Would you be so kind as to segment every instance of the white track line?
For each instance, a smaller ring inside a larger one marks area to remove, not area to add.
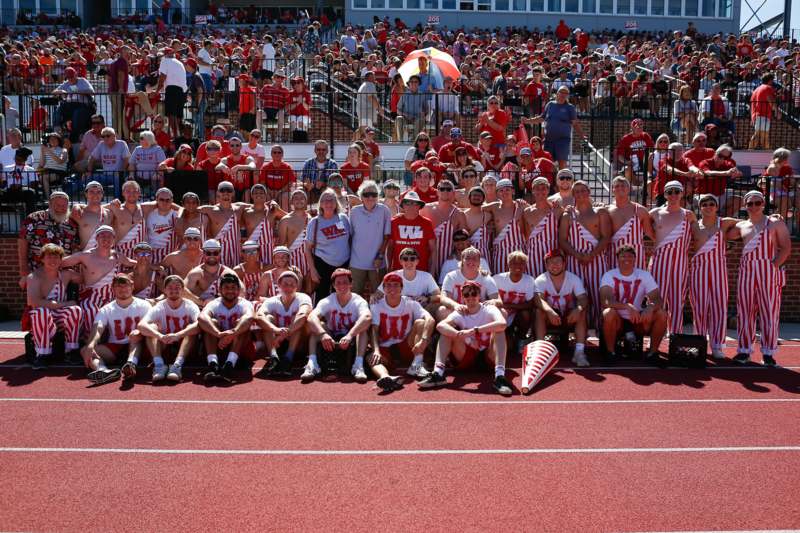
[[[432,455],[540,455],[563,454],[581,455],[602,454],[647,454],[670,453],[742,453],[765,452],[800,452],[800,446],[726,446],[724,447],[674,447],[652,448],[541,448],[519,449],[417,449],[377,450],[373,449],[353,450],[292,450],[270,449],[263,450],[253,449],[164,449],[142,448],[18,447],[0,447],[0,453],[55,453],[169,455],[275,456],[409,456]]]
[[[698,404],[731,403],[786,403],[791,404],[800,403],[800,398],[771,398],[713,399],[652,399],[544,400],[501,400],[391,400],[234,400],[148,399],[102,398],[35,398],[11,397],[9,398],[0,398],[0,402],[39,403],[75,403],[98,404],[154,404],[197,405],[319,405],[332,406],[371,405],[409,406],[428,405],[569,405],[646,404]]]
[[[774,368],[763,366],[759,364],[747,364],[749,365],[709,366],[704,368],[692,369],[684,367],[670,366],[666,367],[648,366],[610,366],[576,367],[571,366],[559,367],[555,367],[553,371],[593,372],[591,371],[628,371],[633,370],[686,371],[690,370],[694,371],[741,370],[774,370]],[[31,364],[4,364],[0,363],[0,372],[4,369],[31,369]],[[49,365],[46,369],[54,369],[58,370],[69,369],[79,371],[84,368],[73,365]],[[778,366],[776,370],[800,370],[800,366]],[[196,370],[205,369],[205,366],[184,366],[184,370]],[[250,369],[256,373],[264,368],[260,366],[255,366]],[[398,367],[397,371],[404,371],[405,367]],[[43,373],[48,372],[45,369]]]

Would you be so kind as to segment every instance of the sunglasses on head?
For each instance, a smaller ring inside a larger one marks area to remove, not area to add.
[[[376,198],[378,197],[378,193],[376,192],[369,191],[367,192],[363,192],[362,195],[363,197],[368,198]]]
[[[218,250],[212,250],[214,251],[208,250],[204,250],[204,255],[209,256],[218,256],[222,253]]]
[[[755,201],[749,202],[746,203],[746,207],[755,207],[763,205],[763,202],[759,200]]]

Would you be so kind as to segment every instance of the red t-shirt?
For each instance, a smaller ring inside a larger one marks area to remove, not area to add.
[[[339,167],[339,172],[345,180],[348,188],[354,194],[357,192],[362,182],[370,177],[370,165],[362,161],[361,161],[356,165],[352,165],[348,160]]]
[[[488,126],[482,126],[479,132],[488,131],[492,136],[493,145],[505,144],[506,131],[510,118],[509,113],[499,108],[493,115],[488,115],[488,118],[501,125],[503,129],[499,131]]]
[[[438,193],[437,189],[433,186],[429,187],[427,191],[423,191],[415,185],[410,189],[417,193],[420,199],[421,200],[426,203],[430,203],[438,201]],[[405,196],[405,192],[401,197],[401,199]]]
[[[243,191],[250,188],[252,180],[252,171],[244,171],[240,170],[235,174],[233,174],[227,179],[233,183],[236,190]],[[231,155],[224,158],[223,162],[228,168],[232,168],[237,165],[245,164],[248,156],[240,153],[238,157]]]
[[[456,148],[463,147],[466,149],[468,154],[473,160],[478,159],[478,154],[476,149],[473,145],[460,141],[456,142],[452,141],[445,144],[438,152],[440,162],[445,163],[450,163],[454,162],[454,152]]]
[[[255,114],[256,102],[256,88],[251,86],[245,87],[239,87],[239,114],[247,113],[250,114]]]
[[[284,161],[277,163],[274,161],[267,161],[261,167],[260,172],[259,183],[265,184],[268,189],[274,191],[281,190],[291,183],[296,181],[296,176],[291,166]]]
[[[553,161],[553,157],[551,153],[550,152],[543,149],[536,151],[535,152],[532,148],[532,158],[536,159],[540,158],[544,158]]]
[[[753,53],[753,46],[749,43],[739,43],[736,48],[737,48],[737,55],[744,57],[752,57]]]
[[[774,87],[762,84],[753,91],[750,101],[751,107],[751,118],[764,117],[768,119],[772,119],[772,105],[770,102],[770,98],[774,101],[776,94]]]
[[[431,220],[420,215],[413,219],[408,219],[401,213],[393,217],[391,225],[391,238],[393,245],[391,263],[391,269],[397,269],[402,268],[399,260],[400,252],[405,248],[410,247],[417,251],[419,258],[417,269],[423,271],[428,271],[429,249],[429,244],[435,237]]]
[[[684,153],[683,158],[688,160],[694,165],[699,167],[700,163],[705,160],[712,158],[715,154],[714,150],[710,148],[704,148],[700,149],[696,148],[692,148]]]
[[[164,162],[165,166],[169,167],[170,168],[176,168],[175,163],[175,159],[174,157],[172,158],[167,158]],[[194,166],[190,161],[189,163],[185,163],[183,168],[180,170],[185,170],[189,171],[194,170]]]
[[[626,159],[631,159],[635,155],[638,159],[639,166],[641,167],[645,160],[646,149],[654,147],[654,143],[650,135],[646,131],[639,134],[628,133],[621,138],[617,146],[617,154]]]
[[[663,194],[666,183],[670,181],[676,180],[682,183],[685,188],[687,180],[685,177],[679,176],[672,173],[667,173],[666,168],[667,164],[676,169],[685,172],[689,170],[689,161],[684,157],[677,161],[668,161],[666,157],[660,161],[657,175],[654,184],[655,193],[659,195]]]
[[[542,83],[538,83],[531,81],[525,88],[523,94],[526,97],[530,99],[529,109],[534,113],[538,114],[542,112],[544,105],[547,100],[547,92],[545,87]]]
[[[284,108],[288,100],[289,92],[284,86],[264,85],[261,90],[260,97],[262,107],[266,109],[280,109]]]
[[[484,156],[485,153],[487,158],[494,168],[502,159],[499,149],[494,143],[487,151],[478,146],[478,159],[481,160]]]
[[[432,163],[431,161],[423,160],[418,160],[411,163],[410,168],[411,172],[415,174],[418,169],[422,167],[428,168],[431,172],[434,186],[436,186],[443,176],[446,170],[446,167],[440,163]]]
[[[160,147],[166,151],[170,149],[171,141],[169,134],[162,130],[154,133],[156,142]]]
[[[305,89],[302,93],[290,92],[288,96],[288,100],[290,103],[289,115],[298,116],[310,116],[311,98],[310,92]],[[298,104],[294,106],[293,99],[301,96],[305,106]]]
[[[216,190],[220,182],[226,180],[227,176],[221,172],[215,170],[216,166],[219,165],[220,161],[213,163],[208,158],[197,163],[197,170],[202,170],[206,172],[208,176],[208,190]]]
[[[695,193],[700,194],[710,193],[719,196],[724,194],[728,178],[724,177],[698,177],[696,181]],[[702,161],[697,165],[699,169],[703,170],[720,171],[726,171],[736,167],[735,161],[731,159],[716,162],[712,156],[712,158]]]
[[[520,178],[526,190],[531,191],[533,180],[539,177],[543,177],[547,178],[551,185],[554,183],[555,167],[553,161],[545,158],[539,158],[532,161],[533,165],[529,168],[521,167],[520,174]]]
[[[208,141],[201,143],[198,149],[196,157],[196,161],[202,161],[208,158],[206,146]],[[228,140],[222,140],[221,143],[220,158],[224,158],[231,154]]]

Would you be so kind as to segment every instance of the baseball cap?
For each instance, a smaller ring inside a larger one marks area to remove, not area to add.
[[[242,245],[242,249],[258,249],[259,247],[259,243],[255,241],[249,240],[245,241]]]
[[[497,188],[498,190],[504,188],[513,188],[513,184],[511,180],[509,179],[502,179],[497,182]]]
[[[109,232],[113,234],[114,234],[114,230],[111,226],[107,225],[101,225],[96,228],[94,235],[95,237],[99,236],[101,233],[105,232]]]
[[[284,246],[277,246],[273,248],[273,257],[275,254],[282,253],[286,253],[284,254],[290,255],[290,251],[288,247]]]
[[[481,286],[478,282],[471,280],[467,280],[462,286],[462,293],[463,293],[465,289],[470,288],[476,289],[480,294]]]
[[[284,70],[279,70],[274,73],[274,77],[277,77],[286,78],[286,74]]]
[[[664,189],[666,191],[672,189],[678,189],[683,192],[684,191],[684,187],[682,183],[681,182],[676,180],[672,180],[672,181],[667,182]]]
[[[706,194],[702,194],[699,198],[699,202],[701,203],[705,201],[712,200],[716,205],[720,205],[719,204],[718,198],[714,195],[710,193],[704,193]]]
[[[205,250],[221,250],[221,245],[219,241],[215,239],[207,239],[203,244],[202,249]]]
[[[102,184],[97,181],[89,181],[85,186],[84,190],[88,192],[90,189],[94,188],[98,188],[102,191],[104,191],[104,188]]]
[[[534,179],[531,186],[535,187],[539,185],[543,185],[549,188],[550,184],[548,179],[544,177],[541,176]]]
[[[545,256],[545,260],[556,257],[560,257],[565,260],[565,256],[564,253],[561,249],[555,248],[549,251]]]
[[[403,284],[403,278],[399,274],[392,272],[393,273],[388,273],[384,276],[383,281],[384,284],[391,282],[395,282],[398,283]]]
[[[405,195],[401,200],[401,204],[406,201],[412,201],[424,206],[425,202],[420,199],[416,191],[410,190]]]
[[[189,66],[193,68],[197,68],[198,65],[196,60],[193,58],[188,58],[185,63]]]
[[[457,127],[453,127],[450,132],[451,137],[460,137],[462,134],[461,129]]]
[[[442,125],[443,127],[452,126],[450,127],[454,126],[454,121],[449,119],[447,119],[442,122]]]
[[[299,277],[294,271],[290,270],[287,270],[283,272],[278,276],[278,281],[285,277],[290,277],[294,278],[298,283],[299,281]]]
[[[201,233],[199,228],[193,227],[188,227],[184,232],[183,236],[186,237],[201,237]]]
[[[762,192],[756,190],[752,190],[752,191],[747,192],[744,197],[744,202],[747,203],[747,201],[751,198],[757,198],[762,200],[762,202],[765,198]]]
[[[349,278],[352,282],[352,274],[350,270],[345,268],[336,268],[331,275],[331,281],[333,281],[338,277],[345,276]]]
[[[532,155],[532,150],[528,147],[524,147],[520,150],[519,154],[522,155]]]

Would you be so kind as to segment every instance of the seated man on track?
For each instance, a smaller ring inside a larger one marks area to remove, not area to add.
[[[33,365],[34,370],[43,369],[52,353],[53,338],[59,330],[64,332],[66,360],[73,360],[78,350],[78,343],[82,314],[82,310],[76,301],[68,300],[67,287],[70,282],[80,283],[81,278],[80,274],[68,270],[60,271],[64,252],[63,247],[50,243],[42,247],[41,254],[42,265],[27,276],[27,304],[26,313],[23,319],[25,326],[31,333],[36,353]]]
[[[142,346],[142,337],[137,328],[138,324],[151,308],[148,302],[133,296],[133,280],[126,274],[116,274],[112,280],[112,291],[115,299],[99,309],[87,345],[80,351],[87,367],[91,370],[86,377],[95,384],[103,384],[119,379],[121,372],[119,368],[109,369],[106,364],[115,363],[119,360],[125,360],[135,366],[138,362]],[[107,332],[107,342],[100,342]]]
[[[617,360],[616,341],[619,334],[624,331],[642,335],[650,335],[650,346],[644,360],[660,365],[659,346],[667,329],[667,315],[662,306],[662,301],[656,281],[649,272],[634,267],[636,260],[636,251],[631,245],[623,245],[617,250],[618,267],[607,272],[603,275],[600,286],[601,301],[603,308],[602,323],[605,346],[611,361]],[[647,297],[647,305],[643,310],[642,303]]]
[[[505,337],[506,321],[499,309],[492,305],[481,305],[481,286],[476,281],[467,281],[463,286],[461,293],[465,303],[436,326],[440,336],[436,352],[436,364],[433,372],[419,383],[419,388],[436,388],[444,386],[446,382],[444,375],[447,360],[450,355],[457,368],[466,368],[472,366],[478,358],[485,357],[488,364],[494,364],[495,372],[494,389],[503,396],[510,396],[513,392],[511,384],[505,376],[505,367],[507,346]]]
[[[304,382],[311,382],[322,372],[317,357],[318,344],[322,346],[321,355],[327,369],[341,368],[343,362],[347,364],[355,352],[351,373],[357,382],[364,383],[368,380],[363,366],[368,338],[367,331],[371,322],[371,316],[368,304],[362,297],[352,292],[352,276],[349,270],[338,267],[331,275],[331,282],[336,292],[318,302],[308,319],[309,334],[309,358],[300,379]]]
[[[203,379],[208,383],[222,380],[231,383],[235,367],[246,342],[250,339],[248,335],[254,312],[253,303],[240,296],[241,283],[238,277],[233,273],[226,272],[219,277],[219,288],[220,296],[208,303],[203,309],[198,318],[199,326],[203,333],[203,338],[207,355],[207,370]],[[218,351],[222,353],[227,352],[227,358],[221,370],[219,364]]]
[[[438,320],[443,320],[453,311],[463,308],[465,301],[462,294],[463,288],[469,282],[475,282],[480,290],[480,302],[497,299],[498,295],[497,287],[492,277],[480,271],[481,254],[477,248],[470,247],[462,252],[462,258],[460,268],[447,274],[442,285],[442,293],[440,297],[440,305],[437,315]]]
[[[440,289],[433,277],[429,272],[417,269],[419,261],[419,253],[413,248],[407,247],[400,251],[399,260],[402,268],[392,272],[401,276],[403,281],[402,288],[402,295],[418,302],[431,314],[435,314],[440,298]],[[383,285],[381,284],[371,296],[371,303],[375,303],[383,297]]]
[[[371,305],[372,321],[372,344],[373,352],[368,359],[368,363],[377,379],[377,384],[383,391],[390,392],[403,387],[395,377],[390,376],[388,368],[394,367],[394,357],[401,359],[405,364],[409,364],[407,374],[416,377],[427,377],[428,373],[423,364],[423,356],[433,333],[434,321],[432,317],[417,301],[402,295],[403,283],[402,274],[390,273],[383,277],[384,298]]]
[[[534,282],[535,294],[535,340],[544,340],[548,329],[557,329],[562,335],[574,330],[576,340],[573,363],[580,367],[590,366],[584,350],[587,337],[587,318],[586,311],[590,302],[582,281],[575,273],[566,271],[566,257],[560,249],[553,249],[545,255],[546,271],[537,277]]]
[[[152,379],[153,383],[167,379],[178,383],[182,378],[182,367],[186,358],[196,351],[199,330],[198,321],[200,310],[196,304],[183,297],[184,281],[179,275],[171,275],[164,279],[164,299],[155,304],[147,313],[139,323],[138,328],[141,335],[145,337],[146,346],[153,357],[154,366]],[[123,379],[129,379],[135,377],[137,367],[128,361],[122,368]],[[168,368],[164,361],[165,352],[174,353],[174,361]]]
[[[307,336],[306,323],[313,306],[310,296],[298,290],[300,283],[300,278],[297,273],[292,270],[286,270],[277,279],[279,290],[278,294],[265,300],[260,306],[255,317],[255,322],[263,332],[264,342],[267,348],[267,362],[264,368],[265,373],[274,373],[280,376],[291,376],[292,366],[294,356],[302,342]],[[279,350],[284,352],[283,357],[279,356]]]
[[[202,250],[203,254],[202,264],[191,269],[185,279],[184,297],[192,301],[201,309],[218,297],[222,277],[226,275],[237,277],[234,271],[220,263],[222,247],[218,240],[208,239],[203,244]]]
[[[509,254],[507,260],[509,271],[495,274],[492,278],[496,285],[499,297],[493,302],[506,318],[508,328],[506,333],[509,339],[516,338],[521,345],[529,337],[531,325],[531,311],[533,306],[534,292],[534,279],[529,275],[525,273],[528,265],[528,258],[526,254],[520,251],[514,251]]]

